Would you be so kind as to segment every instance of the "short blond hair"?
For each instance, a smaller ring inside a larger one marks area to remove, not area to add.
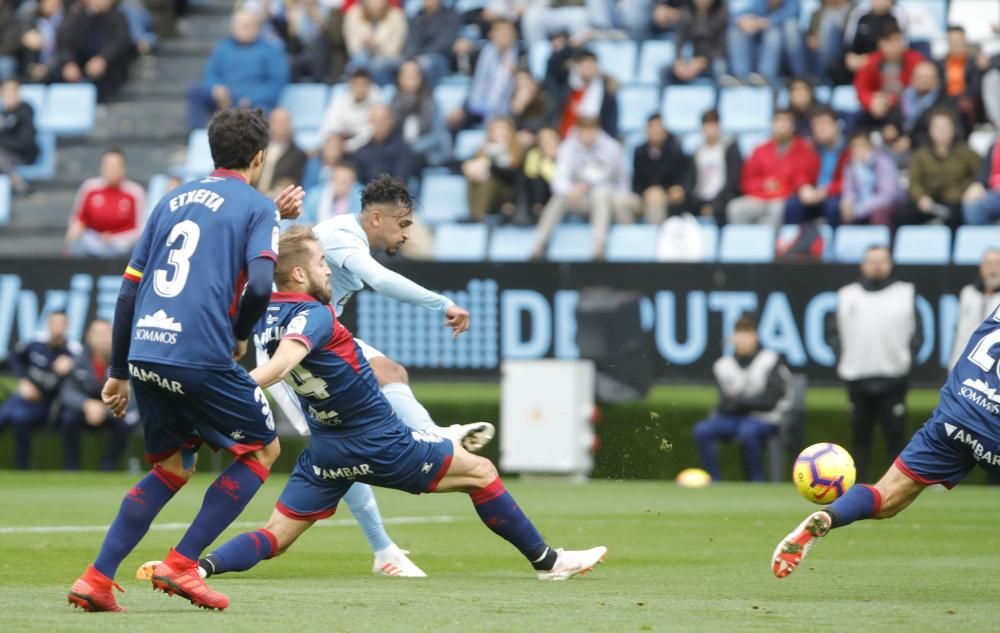
[[[309,243],[318,243],[318,240],[310,227],[303,224],[295,224],[284,231],[279,237],[277,262],[274,274],[275,282],[279,289],[287,286],[291,281],[292,271],[297,267],[305,267],[310,253]]]

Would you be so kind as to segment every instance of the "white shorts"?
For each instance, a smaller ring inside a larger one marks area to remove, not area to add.
[[[384,354],[375,348],[369,345],[359,338],[355,338],[354,341],[360,348],[362,353],[366,360],[370,361],[375,358],[386,356]]]

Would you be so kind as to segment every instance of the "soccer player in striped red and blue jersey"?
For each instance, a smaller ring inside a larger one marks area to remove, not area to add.
[[[229,605],[227,597],[208,588],[197,572],[197,560],[203,551],[239,514],[261,486],[280,450],[273,419],[264,393],[235,361],[245,353],[252,327],[268,306],[277,254],[279,207],[293,217],[301,206],[302,190],[286,190],[273,202],[252,188],[261,171],[268,139],[268,127],[260,112],[243,109],[219,111],[208,128],[209,142],[216,169],[209,177],[177,187],[156,205],[126,270],[116,308],[109,376],[101,397],[115,415],[122,415],[133,389],[143,423],[147,458],[154,468],[127,493],[94,562],[72,586],[68,602],[89,611],[121,611],[112,592],[113,578],[121,561],[140,542],[156,515],[193,474],[198,446],[204,441],[237,457],[206,491],[203,505],[182,539],[151,575],[154,588],[184,597],[200,607],[223,609]]]

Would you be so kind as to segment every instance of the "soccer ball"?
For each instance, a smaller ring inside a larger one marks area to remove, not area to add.
[[[856,475],[854,460],[847,450],[840,446],[832,443],[819,443],[806,448],[796,458],[793,469],[793,479],[800,493],[808,500],[818,504],[828,504],[840,497],[855,483]]]
[[[708,486],[712,480],[710,474],[699,468],[688,468],[681,471],[676,478],[676,482],[678,486],[686,488],[703,488]]]

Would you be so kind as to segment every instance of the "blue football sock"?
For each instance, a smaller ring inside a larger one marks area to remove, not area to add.
[[[268,469],[258,462],[249,458],[240,457],[222,472],[206,492],[201,509],[175,550],[181,555],[193,561],[197,560],[201,554],[240,514],[266,479],[269,473]]]
[[[208,576],[214,575],[226,572],[238,572],[247,570],[253,567],[262,560],[270,558],[277,550],[277,540],[271,532],[265,529],[260,529],[255,531],[243,533],[228,541],[204,558],[199,561],[199,565],[206,571]]]
[[[145,535],[157,514],[187,481],[157,465],[131,489],[122,502],[118,513],[108,530],[97,558],[94,563],[95,568],[109,578],[113,578],[121,562],[132,550]]]
[[[549,548],[535,527],[519,507],[511,495],[507,492],[501,479],[497,478],[491,485],[469,494],[483,523],[495,533],[512,544],[538,569],[551,569],[555,559],[555,552]]]
[[[362,530],[373,552],[377,552],[390,546],[392,541],[385,530],[378,506],[371,486],[360,483],[353,483],[343,498]]]
[[[861,484],[852,487],[842,496],[825,509],[831,518],[831,529],[846,526],[856,521],[873,517],[879,512],[881,505],[881,495],[877,489],[872,486]]]
[[[421,431],[433,431],[438,427],[427,410],[416,398],[408,384],[398,382],[387,384],[381,388],[383,395],[387,398],[398,417],[411,429]]]

